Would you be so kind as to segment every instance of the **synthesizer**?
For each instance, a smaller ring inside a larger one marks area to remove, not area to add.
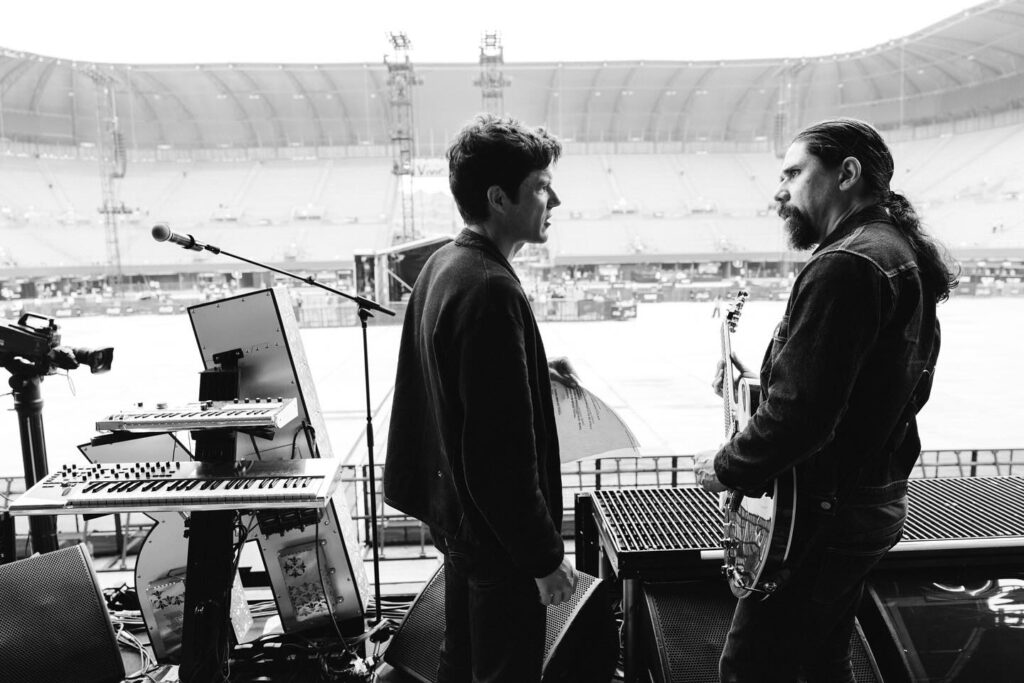
[[[174,407],[158,404],[153,408],[146,408],[140,405],[114,413],[96,422],[96,430],[101,431],[159,432],[187,430],[246,428],[280,428],[298,416],[298,404],[296,398],[246,398],[227,401],[205,401]]]
[[[244,461],[224,464],[187,461],[124,463],[95,463],[83,465],[67,465],[45,477],[9,505],[12,515],[51,514],[98,514],[126,512],[269,509],[274,508],[322,508],[329,501],[340,480],[341,470],[339,461],[332,459],[296,459],[292,460]]]

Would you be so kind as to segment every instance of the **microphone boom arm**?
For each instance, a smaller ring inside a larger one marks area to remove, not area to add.
[[[350,294],[321,283],[312,276],[304,277],[292,272],[282,269],[229,252],[213,245],[198,242],[190,233],[187,237],[189,244],[182,244],[183,248],[198,251],[204,250],[216,254],[222,254],[231,258],[245,262],[303,282],[310,285],[338,295],[354,302],[362,310],[379,312],[391,316],[396,315],[395,311],[391,310],[372,300],[358,295]],[[166,225],[161,224],[153,228],[153,237],[159,241],[166,241],[172,237],[178,237],[170,232]]]
[[[362,309],[379,312],[391,316],[396,315],[395,311],[385,307],[370,299],[357,295],[350,294],[319,282],[312,276],[303,277],[295,273],[228,252],[211,245],[204,245],[204,249],[216,254],[223,254],[232,258],[246,262],[301,281],[307,284],[338,295],[354,302]]]

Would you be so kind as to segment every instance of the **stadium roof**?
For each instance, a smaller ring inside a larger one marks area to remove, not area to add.
[[[532,124],[545,124],[557,134],[574,142],[661,142],[687,140],[784,141],[802,124],[839,114],[864,118],[883,128],[928,124],[1024,107],[1024,0],[991,0],[903,38],[850,53],[790,59],[671,62],[602,62],[504,63],[504,111]],[[126,146],[139,149],[204,149],[266,147],[381,146],[390,144],[393,120],[386,64],[230,64],[140,65],[87,63],[0,49],[0,137],[27,142],[78,146],[97,143],[100,93],[110,88]],[[422,156],[437,154],[461,125],[482,107],[479,64],[413,63],[419,82],[413,89],[415,137]]]

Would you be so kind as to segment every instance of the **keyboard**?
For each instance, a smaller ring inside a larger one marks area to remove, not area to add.
[[[229,401],[206,401],[170,408],[163,404],[153,408],[145,408],[140,405],[110,415],[96,422],[96,430],[101,431],[161,432],[172,431],[235,428],[280,428],[298,416],[298,404],[295,398],[256,398],[252,399],[236,399]]]
[[[325,506],[339,483],[341,471],[339,461],[332,459],[297,459],[268,461],[242,461],[225,465],[189,461],[68,465],[45,477],[9,505],[12,515],[50,514],[97,514],[125,512],[292,508],[319,508]]]

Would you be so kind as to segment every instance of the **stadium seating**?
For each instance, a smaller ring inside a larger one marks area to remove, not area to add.
[[[132,162],[119,186],[119,199],[131,213],[120,217],[120,248],[123,265],[189,264],[209,257],[157,245],[148,234],[153,223],[166,220],[179,232],[202,231],[205,240],[245,246],[251,256],[276,262],[350,260],[354,249],[388,246],[400,221],[399,185],[387,157],[341,157],[309,160],[174,161]],[[555,257],[592,259],[602,255],[778,252],[785,248],[785,238],[771,209],[781,161],[770,153],[566,154],[556,168],[555,187],[564,205],[557,211],[550,249]],[[1024,248],[1024,223],[1022,219],[1024,124],[891,144],[897,164],[893,185],[913,201],[930,229],[953,248]],[[107,260],[98,161],[47,155],[43,147],[40,156],[5,155],[0,166],[0,261],[6,266],[29,267],[97,265]],[[452,232],[462,225],[446,187],[442,160],[435,160],[432,176],[418,179],[415,187],[417,230],[427,233]]]

